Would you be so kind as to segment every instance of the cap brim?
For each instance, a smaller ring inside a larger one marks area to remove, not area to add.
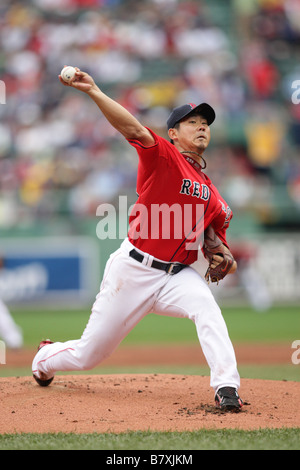
[[[185,117],[192,113],[197,112],[203,116],[205,118],[206,118],[208,125],[211,125],[214,121],[216,116],[215,113],[214,109],[208,104],[206,103],[201,103],[201,104],[197,106],[192,110],[188,113],[187,113]]]
[[[215,119],[215,111],[211,106],[206,103],[202,103],[197,106],[193,104],[189,104],[177,107],[173,110],[168,119],[167,122],[168,129],[172,128],[178,123],[184,119],[188,116],[193,113],[198,113],[204,117],[207,121],[208,125],[212,124]]]

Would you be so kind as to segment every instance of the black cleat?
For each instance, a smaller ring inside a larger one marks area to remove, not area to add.
[[[221,387],[217,392],[215,396],[215,399],[216,407],[223,411],[226,411],[239,412],[244,404],[241,398],[240,398],[236,389],[232,387]]]
[[[54,377],[47,379],[38,378],[37,376],[33,374],[33,377],[38,384],[43,387],[46,387],[50,385],[53,380]],[[54,343],[48,339],[49,340],[45,340],[41,341],[38,347],[38,351],[43,347],[46,345]],[[40,375],[43,375],[41,372]]]

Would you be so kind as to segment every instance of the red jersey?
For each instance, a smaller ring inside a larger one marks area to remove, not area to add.
[[[226,230],[232,217],[232,213],[229,207],[209,178],[201,170],[200,165],[188,156],[181,154],[175,146],[149,129],[155,140],[154,145],[145,148],[138,140],[129,140],[130,144],[136,149],[139,156],[137,179],[137,187],[138,199],[130,215],[128,237],[131,243],[138,249],[166,262],[178,262],[186,264],[191,264],[197,260],[199,245],[201,248],[204,230],[211,224],[219,238],[226,245]]]

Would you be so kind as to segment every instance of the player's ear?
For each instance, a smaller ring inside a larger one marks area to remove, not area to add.
[[[168,130],[168,134],[171,141],[172,140],[174,141],[177,137],[177,130],[176,128],[172,128]]]

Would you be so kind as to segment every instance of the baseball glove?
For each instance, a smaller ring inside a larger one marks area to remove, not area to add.
[[[215,283],[215,282],[219,283],[231,270],[235,261],[230,251],[221,241],[215,233],[212,227],[209,226],[205,231],[204,236],[203,253],[205,257],[209,264],[209,266],[206,272],[205,277],[206,281]]]

